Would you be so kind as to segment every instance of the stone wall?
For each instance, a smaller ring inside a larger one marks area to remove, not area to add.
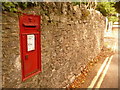
[[[18,17],[16,13],[8,13],[4,12],[3,15],[2,37],[3,57],[2,69],[3,71],[3,87],[8,88],[26,88],[30,87],[31,88],[57,88],[64,87],[73,81],[75,76],[79,74],[86,64],[87,62],[91,60],[99,54],[103,44],[103,37],[105,25],[104,17],[99,13],[94,10],[87,10],[84,6],[78,7],[80,6],[74,6],[70,3],[40,3],[39,7],[35,7],[30,9],[28,9],[24,12],[29,13],[31,13],[31,9],[35,13],[41,15],[42,19],[41,28],[41,43],[42,51],[41,49],[42,57],[42,72],[38,74],[23,82],[21,80],[21,65],[19,45],[19,32]]]

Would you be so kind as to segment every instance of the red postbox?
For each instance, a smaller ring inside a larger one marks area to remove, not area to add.
[[[22,65],[21,63],[22,67],[22,79],[23,81],[36,74],[40,72],[41,72],[41,43],[40,39],[41,41],[40,32],[41,34],[40,29],[40,16],[36,15],[28,15],[24,14],[19,17],[20,35],[20,45],[21,57]]]

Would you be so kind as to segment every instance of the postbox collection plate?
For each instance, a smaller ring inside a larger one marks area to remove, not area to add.
[[[40,34],[41,32],[39,31],[40,27],[40,16],[36,15],[21,15],[19,18],[20,34],[20,47],[21,59],[22,63],[21,61],[22,71],[22,81],[23,81],[35,75],[40,72],[41,72],[41,39]]]
[[[29,35],[27,35],[27,51],[30,51],[35,50],[35,35],[33,34]]]

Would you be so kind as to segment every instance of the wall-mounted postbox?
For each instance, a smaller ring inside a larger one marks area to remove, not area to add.
[[[40,39],[41,41],[40,35],[41,31],[40,33],[40,16],[36,15],[28,15],[24,14],[22,15],[21,15],[19,19],[20,33],[20,45],[21,59],[22,63],[21,61],[22,65],[21,63],[22,67],[22,79],[23,81],[36,74],[40,72],[41,72],[41,44],[39,43],[41,43]]]

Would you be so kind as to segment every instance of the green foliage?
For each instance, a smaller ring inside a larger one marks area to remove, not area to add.
[[[118,20],[118,19],[115,15],[117,12],[118,10],[120,13],[120,7],[119,9],[120,2],[116,3],[117,2],[98,2],[97,5],[96,9],[102,13],[103,15],[108,17],[109,21],[113,21],[113,22]],[[25,9],[29,7],[33,7],[38,5],[41,3],[35,2],[3,2],[2,5],[2,9],[3,11],[16,12],[18,11],[18,8]],[[73,5],[88,5],[88,2],[73,2]],[[84,11],[82,13],[83,16],[88,16],[89,13],[85,14],[87,13]],[[90,2],[89,4],[91,4]],[[117,11],[116,9],[117,7]]]
[[[15,2],[3,2],[2,5],[2,10],[4,11],[6,11],[13,12],[18,10],[16,8],[18,4]]]
[[[80,2],[73,2],[73,5],[76,6],[76,5],[80,5]]]
[[[120,1],[118,2],[116,2],[115,7],[118,13],[120,13]]]
[[[73,2],[74,7],[76,5],[84,4],[85,5],[89,3],[87,2]]]
[[[26,2],[20,2],[18,3],[19,7],[21,7],[22,9],[26,9],[28,5],[28,3]]]
[[[5,11],[14,12],[18,11],[18,7],[22,9],[26,9],[28,7],[32,7],[37,5],[37,3],[35,2],[3,2],[2,5],[2,10]]]
[[[96,9],[101,12],[104,16],[108,17],[109,22],[110,21],[114,21],[112,22],[118,21],[118,17],[117,19],[116,15],[119,10],[120,13],[120,6],[119,8],[120,2],[115,3],[117,2],[107,2],[103,1],[101,2],[97,2],[97,6]],[[73,5],[80,5],[81,4],[88,5],[88,2],[73,2]],[[91,4],[90,2],[89,4]],[[117,9],[117,10],[116,11],[116,9]]]
[[[115,16],[112,16],[108,17],[108,20],[114,22],[118,21],[119,19],[119,18]]]
[[[117,13],[115,7],[114,8],[115,2],[99,2],[96,9],[101,12],[104,16],[109,16]]]
[[[112,22],[118,21],[118,18],[116,16],[117,12],[115,7],[116,3],[117,2],[99,2],[96,9],[101,12],[104,16],[107,16],[109,21],[114,21]]]

